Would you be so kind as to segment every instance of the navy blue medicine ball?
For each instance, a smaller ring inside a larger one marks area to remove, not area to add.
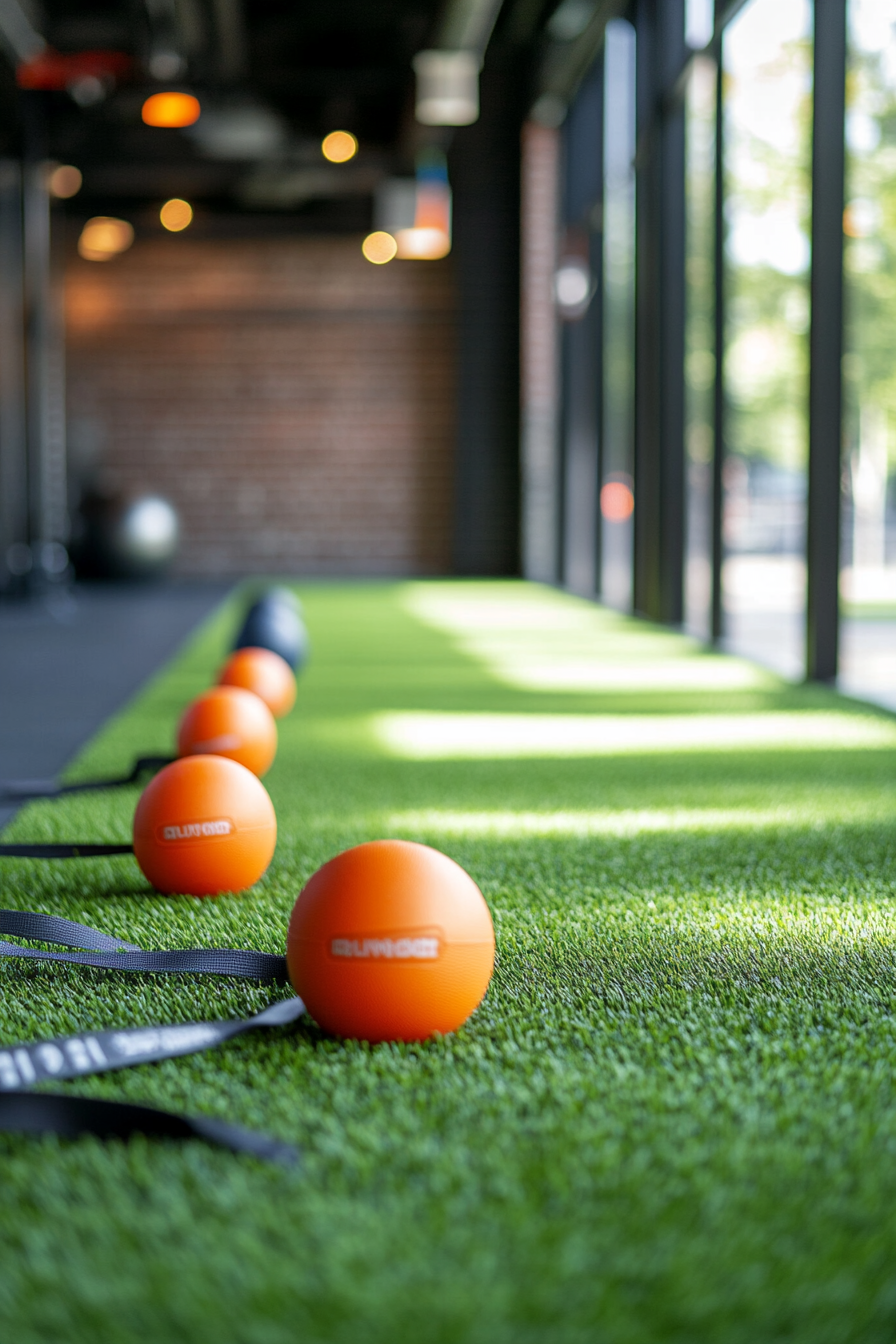
[[[309,646],[307,631],[301,618],[298,600],[287,589],[275,588],[269,590],[251,605],[234,644],[233,648],[258,647],[268,649],[280,655],[297,672],[308,658]]]

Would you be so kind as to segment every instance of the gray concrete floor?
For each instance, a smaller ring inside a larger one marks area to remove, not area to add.
[[[0,780],[54,777],[107,718],[168,660],[199,622],[222,600],[232,585],[223,583],[174,583],[161,585],[85,584],[44,598],[0,604]],[[12,815],[14,808],[0,806],[0,826]]]
[[[840,675],[837,681],[838,689],[850,696],[896,711],[896,620],[844,617],[840,629]],[[749,657],[791,680],[800,681],[805,675],[805,619],[803,611],[734,613],[728,617],[728,634],[723,646],[729,651]]]
[[[750,611],[746,612],[731,612],[726,614],[726,636],[722,645],[726,651],[747,657],[769,668],[787,679],[797,681],[802,680],[805,674],[804,631],[804,617],[802,612]]]

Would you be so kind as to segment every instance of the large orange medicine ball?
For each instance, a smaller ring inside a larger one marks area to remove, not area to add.
[[[135,813],[133,840],[136,859],[145,876],[161,892],[205,896],[240,891],[254,884],[266,870],[275,850],[277,829],[273,805],[261,781],[245,767],[222,756],[196,755],[177,760],[161,770],[151,781],[139,800]]]
[[[464,870],[445,855],[425,845],[399,840],[382,840],[359,845],[330,860],[310,878],[295,905],[288,930],[287,961],[291,982],[318,1023],[330,1033],[372,1042],[417,1040],[458,1029],[482,1000],[494,969],[495,941],[491,916],[480,890]]]
[[[213,755],[226,757],[244,766],[258,776],[264,775],[274,760],[277,748],[277,731],[275,721],[268,706],[252,692],[233,686],[216,686],[196,698],[185,710],[178,729],[177,748],[178,756]]]
[[[293,707],[296,697],[296,678],[288,663],[278,654],[266,649],[254,647],[237,649],[229,658],[218,679],[219,684],[241,687],[254,693],[262,699],[276,718],[284,717]]]

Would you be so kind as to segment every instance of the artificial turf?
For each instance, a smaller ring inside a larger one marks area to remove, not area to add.
[[[282,951],[286,918],[306,876],[342,847],[387,834],[427,841],[455,857],[479,882],[495,917],[499,962],[486,1001],[458,1034],[409,1047],[328,1040],[312,1024],[242,1038],[214,1052],[72,1083],[78,1094],[138,1100],[251,1125],[302,1145],[303,1165],[288,1171],[204,1146],[139,1140],[127,1145],[0,1136],[0,1338],[18,1343],[112,1344],[135,1340],[233,1344],[429,1344],[601,1344],[891,1341],[896,1330],[896,1155],[893,721],[819,688],[794,688],[765,675],[727,676],[734,664],[569,597],[515,583],[310,585],[300,588],[315,651],[267,782],[280,821],[277,853],[268,874],[250,894],[203,901],[153,895],[131,860],[2,863],[2,905],[80,918],[149,948],[223,944]],[[270,989],[238,981],[139,977],[11,961],[0,964],[0,1042],[9,1043],[89,1028],[247,1014],[270,999]],[[803,714],[806,740],[710,747],[557,755],[513,745],[521,715],[604,715],[664,719]],[[120,770],[136,753],[168,749],[182,705],[210,682],[239,616],[235,599],[80,757],[71,775]],[[27,806],[3,838],[127,840],[136,790]],[[434,713],[460,715],[455,754],[397,748],[382,726],[400,716],[408,731]],[[878,742],[812,745],[818,712],[881,737]],[[476,752],[477,713],[509,724],[502,755]],[[666,658],[690,663],[676,690],[652,684],[649,670]],[[537,667],[573,664],[569,686],[549,689]],[[619,668],[607,687],[588,690],[587,666]]]

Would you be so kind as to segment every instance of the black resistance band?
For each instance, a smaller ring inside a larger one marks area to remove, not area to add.
[[[103,844],[67,842],[63,843],[18,843],[0,844],[0,857],[11,857],[45,859],[60,859],[94,857],[127,854],[133,854],[133,844]]]
[[[171,756],[152,755],[137,758],[130,773],[126,776],[62,784],[54,780],[12,780],[0,783],[0,801],[26,801],[34,799],[56,798],[78,793],[124,787],[139,782],[145,774],[154,774],[178,758]]]
[[[147,952],[135,945],[113,938],[85,925],[56,916],[24,911],[0,910],[0,935],[55,944],[84,951],[57,952],[26,948],[0,941],[0,955],[35,960],[58,961],[118,971],[153,973],[179,973],[230,976],[289,983],[285,956],[246,950],[222,949],[191,949]]]
[[[53,1080],[63,1080],[204,1051],[251,1029],[291,1025],[305,1013],[301,999],[294,997],[273,1003],[253,1018],[92,1032],[0,1049],[0,1130],[54,1133],[69,1137],[86,1132],[105,1137],[127,1137],[136,1133],[165,1137],[198,1137],[270,1160],[291,1163],[297,1160],[295,1148],[207,1117],[185,1117],[147,1107],[52,1094],[33,1095],[20,1089]],[[284,956],[232,949],[190,949],[181,951],[149,952],[76,922],[35,912],[1,910],[0,934],[87,950],[64,952],[43,951],[0,941],[0,955],[33,960],[60,961],[116,970],[144,972],[211,974],[288,982]]]
[[[293,997],[272,1004],[255,1016],[242,1020],[199,1022],[159,1027],[141,1027],[82,1034],[0,1050],[0,1094],[48,1081],[59,1081],[177,1057],[203,1051],[254,1028],[290,1025],[305,1012],[303,1001]]]
[[[185,1116],[138,1104],[107,1101],[50,1093],[34,1094],[20,1091],[0,1093],[0,1130],[11,1132],[50,1133],[72,1138],[87,1134],[103,1138],[127,1139],[137,1134],[148,1136],[180,1139],[199,1138],[239,1153],[244,1153],[292,1167],[299,1159],[298,1149],[264,1135],[237,1127],[207,1116]]]

